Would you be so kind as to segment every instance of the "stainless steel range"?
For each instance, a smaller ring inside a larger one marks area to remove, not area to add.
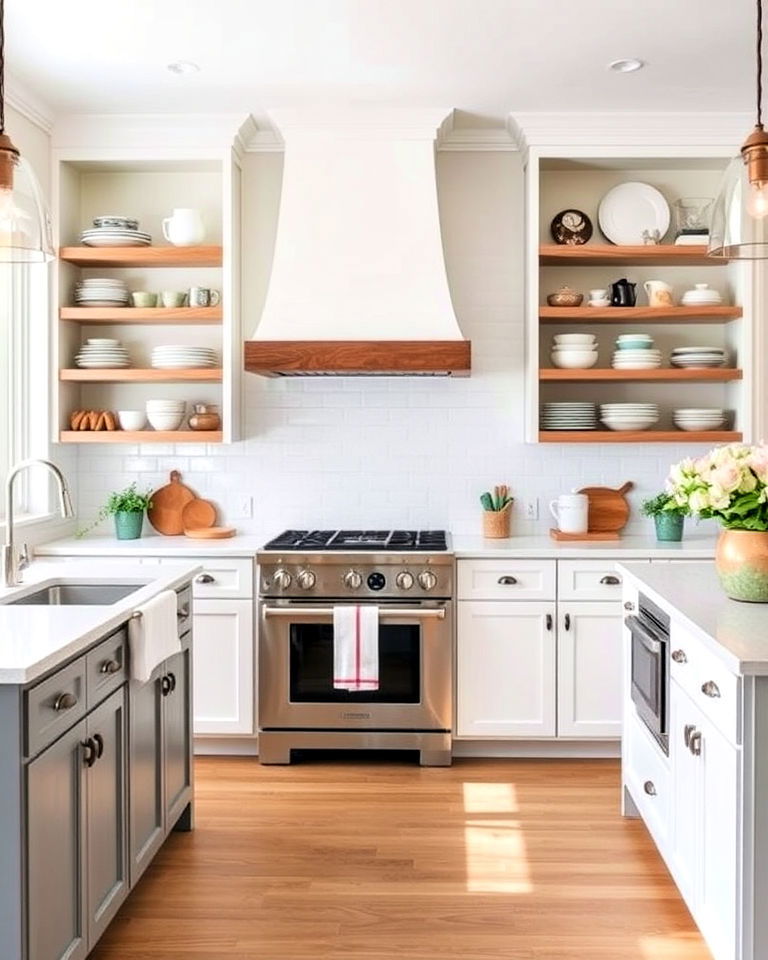
[[[301,531],[289,530],[267,544],[257,557],[260,567],[259,612],[259,750],[261,763],[290,763],[292,748],[418,749],[422,766],[451,764],[454,561],[445,531]],[[333,612],[335,605],[376,605],[379,609],[379,685],[376,691],[354,692],[333,688]]]

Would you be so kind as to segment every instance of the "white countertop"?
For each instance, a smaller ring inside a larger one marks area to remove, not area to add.
[[[133,556],[162,556],[195,557],[206,556],[253,557],[261,545],[261,540],[255,537],[242,535],[221,539],[194,540],[184,536],[165,536],[157,534],[150,534],[135,540],[119,540],[111,536],[99,535],[87,536],[82,538],[70,537],[35,546],[34,550],[35,556],[113,556],[129,558]]]
[[[147,567],[128,563],[105,570],[98,563],[76,562],[67,565],[65,578],[61,565],[35,561],[23,573],[24,583],[17,587],[0,589],[0,684],[26,684],[85,650],[96,641],[126,621],[131,612],[162,590],[176,589],[192,578],[202,568],[190,563]],[[58,606],[8,605],[2,602],[13,596],[26,594],[46,583],[54,584],[63,580],[72,581],[143,584],[142,588],[111,605]]]
[[[714,566],[680,563],[673,566],[634,565],[630,564],[619,564],[619,569],[636,585],[638,589],[670,614],[672,619],[688,629],[722,660],[733,673],[750,675],[768,675],[768,604],[748,603],[728,599],[720,585]]]

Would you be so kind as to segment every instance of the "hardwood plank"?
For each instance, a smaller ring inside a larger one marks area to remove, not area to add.
[[[171,836],[91,955],[96,960],[443,960],[712,960],[641,821],[622,819],[618,812],[620,779],[618,761],[458,760],[450,769],[422,768],[393,757],[312,759],[290,767],[261,767],[254,758],[196,758],[196,830]]]
[[[720,323],[739,318],[744,314],[741,306],[724,306],[690,307],[678,306],[666,308],[657,307],[577,307],[573,308],[541,306],[539,310],[540,323],[582,322],[587,323],[619,323],[625,325],[629,323]]]
[[[150,430],[134,431],[117,430],[113,431],[80,431],[62,430],[59,435],[59,442],[66,443],[181,443],[189,442],[194,443],[222,443],[223,435],[222,431],[197,431],[191,430],[163,431]]]
[[[203,382],[218,382],[222,380],[222,368],[193,368],[175,369],[133,368],[118,369],[113,368],[85,369],[81,368],[60,369],[59,375],[60,381],[77,382],[180,382],[184,381]]]
[[[718,258],[707,257],[707,247],[702,245],[645,245],[623,246],[609,244],[590,244],[574,246],[551,244],[542,244],[540,248],[539,258],[541,266],[566,265],[630,265],[639,264],[651,266],[716,266],[726,264],[728,259]]]
[[[539,431],[539,443],[651,443],[664,442],[687,443],[728,443],[742,441],[742,432],[725,430],[715,431],[651,430],[643,431],[612,431],[600,429],[592,431]]]
[[[195,325],[204,324],[221,324],[223,315],[220,307],[140,308],[129,307],[115,308],[83,307],[62,307],[59,312],[60,320],[78,322],[90,325],[95,324],[117,324],[121,323],[162,325],[163,324]]]
[[[84,246],[70,246],[60,248],[59,255],[60,259],[81,267],[97,267],[101,266],[122,267],[136,267],[140,266],[153,267],[217,267],[222,265],[222,247],[213,245],[188,247],[158,246],[136,247],[108,247],[100,248]]]
[[[265,376],[294,375],[298,372],[323,374],[328,372],[337,374],[378,373],[444,373],[449,370],[453,376],[469,376],[471,363],[471,343],[465,340],[443,341],[348,340],[292,341],[249,340],[244,344],[244,367],[247,371]]]
[[[660,368],[648,370],[621,370],[610,368],[572,369],[541,368],[539,372],[539,381],[616,381],[620,382],[633,381],[674,381],[697,382],[723,382],[743,379],[743,371],[739,369],[727,368],[694,369],[674,368]]]

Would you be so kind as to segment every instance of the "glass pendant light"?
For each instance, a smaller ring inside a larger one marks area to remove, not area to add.
[[[768,135],[762,124],[762,0],[757,0],[757,108],[756,125],[741,147],[740,155],[731,161],[726,171],[712,212],[708,256],[729,259],[768,259]]]
[[[0,0],[0,262],[43,262],[53,258],[50,218],[48,214],[42,192],[30,164],[20,156],[19,152],[5,131],[4,71],[4,0]]]

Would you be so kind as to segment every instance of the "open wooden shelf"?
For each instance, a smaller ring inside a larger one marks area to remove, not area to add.
[[[220,307],[138,308],[131,307],[113,308],[87,307],[61,307],[59,313],[60,320],[89,324],[144,324],[161,325],[165,324],[186,325],[221,324],[223,315]]]
[[[697,369],[660,368],[648,370],[619,370],[611,368],[571,369],[542,368],[539,372],[540,381],[572,382],[577,381],[610,382],[653,381],[712,382],[727,382],[743,379],[743,370],[731,368]]]
[[[222,368],[187,368],[174,370],[147,368],[131,368],[121,369],[109,368],[91,369],[70,368],[60,370],[60,381],[77,382],[101,382],[110,383],[133,382],[220,382],[222,378]]]
[[[666,323],[721,323],[742,317],[743,309],[739,306],[714,306],[692,307],[677,306],[669,307],[558,307],[542,306],[539,311],[540,323],[582,322],[587,323],[616,323],[625,324],[642,322],[643,324],[659,322]]]
[[[82,267],[217,267],[222,265],[222,247],[210,245],[189,247],[158,246],[136,247],[103,247],[99,248],[84,246],[61,247],[59,255],[61,260]]]
[[[554,244],[544,244],[540,246],[539,260],[541,266],[586,265],[628,265],[641,264],[651,266],[716,266],[726,264],[728,259],[708,257],[705,245],[648,245],[622,246],[610,244],[560,245]]]
[[[539,443],[655,443],[659,442],[694,443],[726,443],[742,441],[742,434],[737,431],[720,430],[716,431],[651,430],[643,431],[613,431],[600,429],[591,431],[539,431]]]
[[[221,443],[223,435],[221,431],[196,431],[191,430],[161,431],[148,430],[136,431],[78,431],[64,430],[60,432],[59,442],[64,443],[151,443],[155,442],[170,443],[183,443],[187,442],[204,443]]]

